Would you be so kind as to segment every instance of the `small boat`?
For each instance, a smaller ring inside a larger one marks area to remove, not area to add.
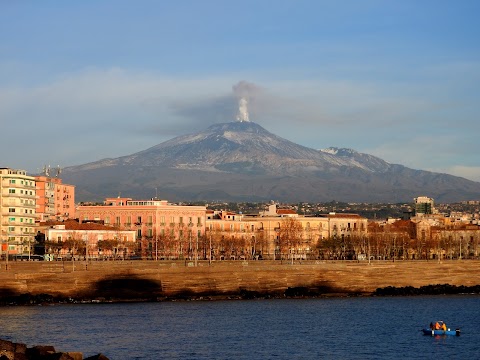
[[[444,323],[443,321],[438,321],[434,323],[431,323],[429,328],[426,328],[422,329],[424,335],[438,336],[447,335],[452,335],[459,336],[460,334],[460,329],[451,330],[450,328],[438,329],[435,328],[434,324],[438,323],[441,328]]]

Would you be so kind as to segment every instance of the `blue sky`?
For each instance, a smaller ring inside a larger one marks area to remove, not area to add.
[[[0,165],[36,172],[45,165],[64,167],[137,152],[176,136],[203,129],[214,123],[234,121],[236,109],[231,88],[240,81],[249,82],[256,91],[249,105],[250,119],[276,134],[299,144],[318,149],[333,146],[350,148],[416,169],[448,173],[480,182],[480,121],[480,21],[480,1],[411,0],[291,1],[133,1],[0,1]]]

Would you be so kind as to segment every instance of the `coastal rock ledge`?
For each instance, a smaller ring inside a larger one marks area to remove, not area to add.
[[[57,352],[53,346],[37,345],[32,347],[28,347],[24,344],[20,343],[16,343],[6,340],[0,339],[0,360],[110,360],[105,355],[101,354],[94,355],[87,358],[83,358],[83,353],[79,352]]]

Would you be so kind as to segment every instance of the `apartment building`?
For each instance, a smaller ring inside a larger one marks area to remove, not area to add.
[[[52,220],[66,220],[75,216],[75,186],[63,183],[61,178],[57,177],[43,176],[35,176],[37,195],[37,220],[41,222]]]
[[[350,239],[355,238],[359,241],[367,236],[367,219],[355,214],[340,214],[332,213],[315,217],[301,216],[288,209],[279,209],[270,205],[268,211],[262,212],[258,215],[245,215],[219,211],[207,211],[206,238],[209,244],[213,259],[222,260],[249,259],[253,258],[272,259],[311,259],[317,257],[316,248],[323,240],[334,239],[340,244],[345,243]]]
[[[3,257],[7,254],[29,254],[36,234],[36,195],[35,178],[27,175],[26,171],[8,168],[0,168],[0,212],[1,220],[0,224],[1,244],[1,256]]]
[[[122,230],[134,230],[136,234],[136,240],[139,245],[137,250],[144,257],[156,257],[159,252],[175,258],[191,258],[196,250],[199,238],[204,237],[205,231],[205,220],[206,208],[202,206],[187,206],[170,204],[165,200],[152,199],[148,200],[134,200],[130,198],[107,198],[102,205],[78,206],[76,210],[77,217],[80,223],[89,222],[96,222]]]
[[[130,257],[136,248],[135,230],[121,230],[100,224],[92,223],[83,223],[81,224],[74,220],[66,220],[68,221],[57,222],[45,227],[44,231],[47,244],[45,253],[51,255],[55,258],[60,258],[68,260],[72,258],[81,259],[96,259],[117,258],[126,259]]]
[[[256,215],[245,215],[227,211],[211,211],[202,206],[185,206],[173,205],[164,200],[153,200],[139,201],[120,197],[106,199],[102,205],[77,206],[77,216],[80,223],[89,222],[97,222],[116,229],[136,231],[137,251],[144,257],[171,259],[192,259],[196,256],[200,259],[232,260],[257,258],[272,259],[288,258],[303,259],[314,258],[317,244],[326,239],[335,239],[342,244],[342,239],[361,238],[367,234],[367,219],[355,214],[338,214],[332,213],[317,217],[300,216],[293,211],[270,206],[269,211]]]

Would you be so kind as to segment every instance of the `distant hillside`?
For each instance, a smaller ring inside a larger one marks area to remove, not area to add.
[[[332,148],[317,150],[302,146],[272,134],[256,123],[245,121],[211,125],[205,130],[192,134],[180,136],[131,155],[65,168],[63,174],[64,181],[77,185],[77,200],[101,200],[106,196],[115,196],[119,194],[136,198],[150,198],[157,194],[162,198],[172,201],[189,200],[265,201],[272,199],[291,202],[304,201],[317,202],[334,200],[353,202],[411,202],[414,197],[424,194],[444,203],[480,198],[480,183],[450,175],[410,169],[401,165],[390,164],[379,158],[349,149]]]

